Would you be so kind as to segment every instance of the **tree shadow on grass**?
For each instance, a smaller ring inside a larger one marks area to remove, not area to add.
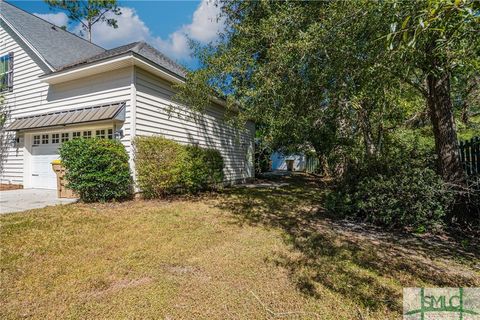
[[[355,223],[327,216],[321,208],[324,186],[317,178],[299,174],[290,176],[273,178],[271,187],[236,187],[225,190],[226,197],[221,197],[218,206],[234,214],[234,223],[260,225],[270,228],[279,228],[284,231],[286,241],[293,249],[287,254],[278,255],[274,262],[289,271],[292,280],[302,293],[319,298],[324,288],[342,295],[354,302],[358,303],[371,310],[385,309],[395,312],[401,312],[401,287],[438,286],[480,286],[480,274],[475,269],[480,258],[479,247],[474,239],[469,239],[467,247],[447,234],[418,236],[385,230],[367,224]]]

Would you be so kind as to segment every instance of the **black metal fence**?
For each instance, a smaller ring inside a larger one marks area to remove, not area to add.
[[[460,158],[465,171],[466,171],[467,175],[476,175],[480,174],[480,137],[475,137],[469,140],[460,141],[459,146],[460,154]]]
[[[460,158],[464,169],[467,175],[480,175],[480,137],[477,136],[470,139],[471,140],[460,141],[459,144]],[[310,155],[306,157],[306,172],[311,173],[317,172],[320,164],[318,157]]]
[[[306,158],[306,172],[309,173],[316,173],[318,170],[320,163],[318,157],[315,155],[308,155]]]

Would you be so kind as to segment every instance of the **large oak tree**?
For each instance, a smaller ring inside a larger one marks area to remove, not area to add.
[[[253,118],[268,130],[263,130],[275,146],[297,146],[307,144],[314,147],[320,156],[334,153],[340,144],[345,147],[362,144],[365,158],[382,152],[385,134],[407,121],[405,101],[413,101],[417,109],[419,100],[423,99],[432,125],[440,174],[450,183],[463,183],[463,173],[458,159],[450,80],[458,71],[466,74],[479,63],[479,3],[472,1],[445,2],[432,0],[417,2],[332,1],[328,2],[219,1],[226,28],[219,41],[208,46],[195,48],[203,67],[188,76],[186,84],[182,86],[179,98],[201,110],[212,95],[224,95],[232,109],[240,106],[240,118]]]

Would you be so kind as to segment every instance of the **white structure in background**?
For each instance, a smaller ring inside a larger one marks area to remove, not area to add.
[[[302,154],[290,155],[285,155],[279,152],[275,152],[271,155],[270,159],[272,162],[272,171],[278,170],[285,171],[305,171],[306,167],[306,156]],[[288,166],[290,162],[290,167]]]

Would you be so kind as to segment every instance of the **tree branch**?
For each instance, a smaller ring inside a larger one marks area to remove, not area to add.
[[[110,9],[107,9],[103,11],[91,24],[92,25],[93,25],[99,21],[109,10]]]

